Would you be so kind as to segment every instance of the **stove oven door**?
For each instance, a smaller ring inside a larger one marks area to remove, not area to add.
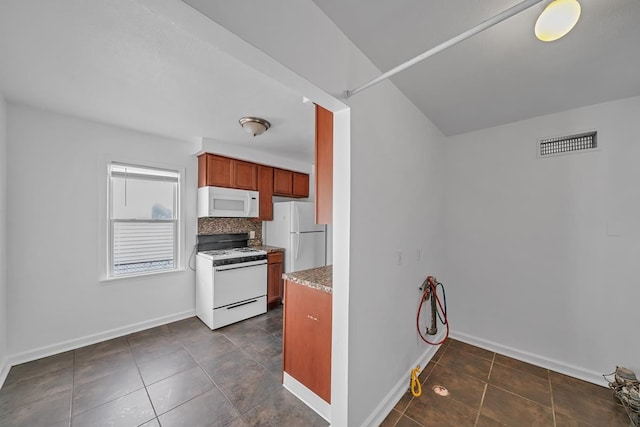
[[[213,278],[213,317],[214,329],[266,312],[267,272],[266,260],[214,267]]]

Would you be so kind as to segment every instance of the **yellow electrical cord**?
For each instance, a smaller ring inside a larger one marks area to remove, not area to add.
[[[411,391],[414,397],[418,397],[421,396],[422,391],[421,386],[419,379],[420,370],[420,366],[419,365],[415,367],[417,368],[412,369],[411,374]]]

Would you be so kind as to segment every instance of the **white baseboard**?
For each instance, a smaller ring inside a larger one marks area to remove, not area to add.
[[[382,400],[367,419],[362,423],[362,427],[379,426],[400,400],[408,389],[411,379],[411,370],[418,364],[423,370],[431,359],[432,359],[439,347],[437,346],[428,345],[423,352],[414,363],[407,367],[406,372],[386,396]],[[433,338],[435,342],[444,339],[445,332],[442,328],[439,333]]]
[[[153,319],[146,321],[137,323],[95,334],[86,336],[39,348],[11,355],[8,357],[9,367],[39,359],[107,340],[124,336],[129,334],[195,316],[195,309],[187,311]]]
[[[287,372],[283,372],[283,386],[328,422],[331,423],[331,405],[325,401],[304,385],[291,376]]]
[[[463,333],[455,332],[451,332],[450,336],[455,339],[481,348],[507,356],[538,366],[551,370],[601,386],[607,387],[607,383],[600,373],[535,354],[499,344],[491,341],[479,338]]]
[[[9,364],[9,360],[6,356],[0,362],[0,389],[1,389],[8,375],[11,365]]]

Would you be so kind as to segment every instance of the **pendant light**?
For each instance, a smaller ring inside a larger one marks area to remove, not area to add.
[[[254,136],[260,135],[270,128],[271,124],[266,120],[261,118],[255,117],[244,117],[239,120],[240,125],[248,132]]]
[[[571,31],[577,23],[580,17],[581,11],[581,7],[577,0],[554,0],[545,8],[537,20],[535,26],[535,35],[539,40],[547,42],[553,41],[561,38]]]

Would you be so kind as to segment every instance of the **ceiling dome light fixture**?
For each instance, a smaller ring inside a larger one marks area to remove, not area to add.
[[[554,0],[545,8],[537,20],[535,26],[535,35],[539,40],[547,42],[554,41],[564,36],[572,30],[579,20],[581,13],[581,7],[577,0]]]
[[[268,121],[261,118],[255,117],[244,117],[239,120],[240,125],[248,132],[254,136],[261,135],[271,127],[271,125]]]

